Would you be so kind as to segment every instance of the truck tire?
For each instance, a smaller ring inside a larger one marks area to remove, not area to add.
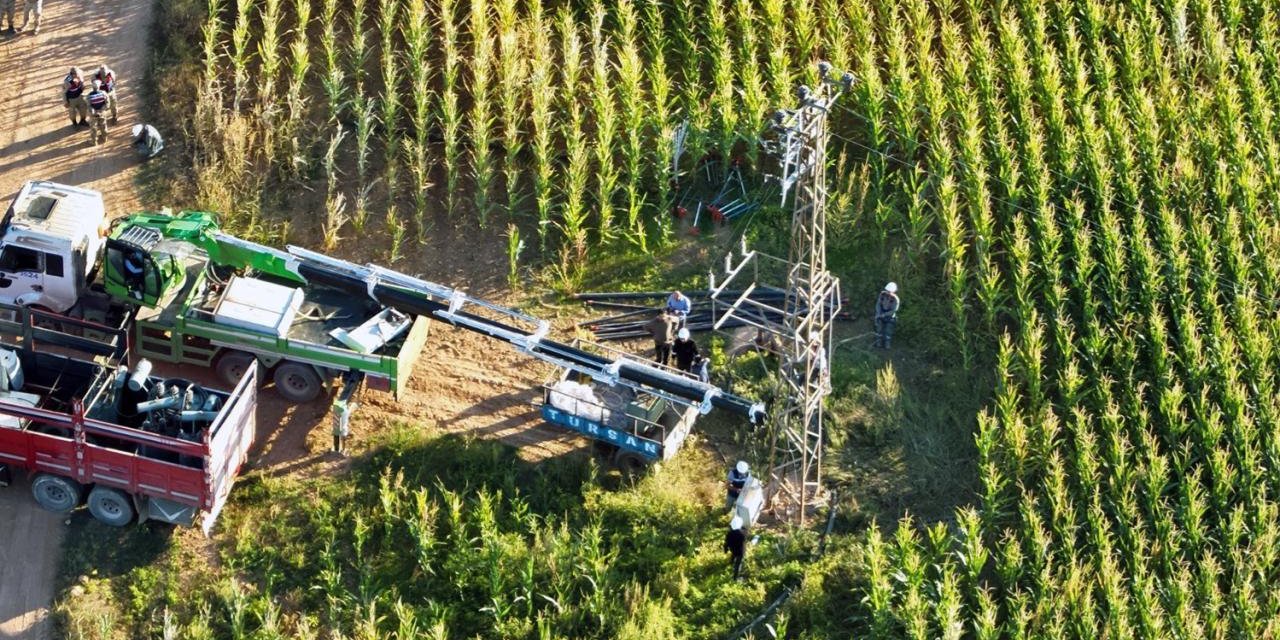
[[[122,527],[132,522],[135,514],[132,503],[128,496],[119,490],[101,486],[95,486],[90,492],[88,499],[88,509],[95,519],[107,525],[115,527]]]
[[[223,382],[230,387],[234,387],[245,373],[256,361],[256,355],[241,351],[227,351],[219,357],[215,366],[216,373]]]
[[[45,473],[41,473],[32,481],[32,493],[34,498],[39,505],[47,510],[59,513],[68,513],[80,504],[82,496],[82,488],[76,481],[63,477]]]
[[[650,462],[645,457],[637,453],[620,448],[614,458],[614,463],[623,474],[630,476],[638,475],[642,473],[646,470]]]
[[[293,362],[284,362],[276,367],[273,378],[278,393],[288,401],[299,404],[310,402],[319,396],[323,389],[323,381],[312,365]]]

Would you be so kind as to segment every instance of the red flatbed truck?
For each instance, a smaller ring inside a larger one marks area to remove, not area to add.
[[[254,440],[258,367],[248,368],[230,393],[208,389],[183,380],[150,376],[146,364],[130,369],[119,365],[127,349],[127,328],[96,324],[43,311],[0,305],[0,470],[6,479],[10,470],[25,470],[31,477],[32,495],[44,509],[67,513],[86,501],[91,515],[107,524],[122,527],[137,518],[186,525],[198,522],[207,535],[215,523]]]

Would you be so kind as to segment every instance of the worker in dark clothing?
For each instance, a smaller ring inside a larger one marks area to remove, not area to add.
[[[699,354],[697,345],[691,340],[688,328],[681,328],[677,335],[677,339],[673,345],[672,350],[676,360],[676,368],[685,372],[692,372],[693,363]]]
[[[672,314],[664,310],[644,326],[652,334],[655,344],[655,361],[664,366],[669,364],[672,345],[678,323],[678,318]]]
[[[736,464],[728,473],[727,484],[727,506],[732,509],[741,492],[749,481],[751,477],[751,475],[748,463],[740,460]]]
[[[743,521],[741,517],[735,516],[730,520],[730,525],[723,544],[723,549],[731,555],[733,570],[733,576],[735,580],[739,578],[745,554],[746,542],[746,535],[743,529]]]
[[[889,349],[896,322],[896,318],[900,305],[900,300],[896,294],[897,286],[895,282],[889,282],[879,294],[876,302],[874,320],[876,338],[874,346]]]

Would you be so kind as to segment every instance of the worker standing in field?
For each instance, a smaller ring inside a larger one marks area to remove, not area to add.
[[[727,507],[732,509],[742,491],[750,480],[751,475],[748,463],[745,461],[739,460],[734,467],[729,470],[726,483],[727,489]]]
[[[733,568],[733,576],[735,580],[739,578],[745,554],[746,544],[746,535],[743,529],[744,522],[741,517],[735,516],[731,519],[723,545],[723,549],[730,554]]]
[[[87,125],[88,107],[83,98],[85,90],[84,80],[79,67],[72,67],[64,79],[62,87],[64,98],[64,104],[67,109],[73,127],[81,125]]]
[[[667,312],[675,315],[679,321],[680,327],[684,326],[688,315],[691,311],[691,300],[680,291],[676,290],[671,293],[667,299],[666,304],[666,308]]]
[[[113,70],[112,70],[101,63],[91,78],[101,84],[101,90],[106,94],[111,115],[111,121],[114,125],[118,120],[118,113],[116,95],[116,88],[118,80]]]
[[[672,351],[676,361],[676,368],[685,372],[692,372],[693,363],[699,354],[698,348],[696,344],[691,338],[688,328],[680,328],[677,334],[677,339],[672,347]]]
[[[23,26],[18,30],[24,33],[30,23],[34,14],[34,24],[33,35],[38,35],[40,27],[43,0],[25,0],[24,19]]]
[[[678,323],[678,319],[672,314],[664,310],[648,322],[645,326],[654,338],[655,346],[655,361],[664,366],[669,364],[672,345]]]
[[[106,141],[107,133],[107,125],[106,116],[109,101],[106,93],[102,88],[100,80],[94,79],[92,83],[92,89],[84,98],[84,102],[88,107],[92,121],[90,133],[92,145],[96,145]]]
[[[889,282],[879,294],[876,302],[874,319],[876,338],[874,347],[888,349],[894,332],[900,301],[896,294],[897,286],[895,282]]]

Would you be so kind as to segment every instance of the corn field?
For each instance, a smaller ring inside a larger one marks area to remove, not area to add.
[[[790,104],[795,83],[812,81],[812,62],[824,58],[855,73],[857,84],[832,113],[832,156],[841,157],[832,202],[848,208],[832,235],[871,234],[916,256],[916,278],[950,310],[931,327],[956,345],[954,367],[992,365],[997,385],[975,424],[980,493],[949,522],[870,530],[789,613],[788,629],[798,637],[959,638],[1266,638],[1280,634],[1280,404],[1276,381],[1280,255],[1280,6],[1260,0],[917,0],[854,2],[819,0],[616,0],[563,5],[455,0],[362,3],[365,28],[388,29],[374,14],[392,5],[424,19],[400,22],[400,35],[370,37],[362,47],[403,46],[415,54],[330,54],[327,40],[310,64],[292,3],[212,2],[204,51],[214,58],[201,85],[223,110],[200,111],[202,127],[254,117],[277,128],[276,149],[291,150],[311,172],[354,171],[363,185],[404,163],[370,210],[411,210],[419,234],[436,202],[454,216],[535,225],[539,247],[556,253],[566,279],[597,242],[641,246],[667,234],[671,134],[682,121],[691,123],[686,155],[755,155],[765,111]],[[525,568],[451,585],[480,605],[465,615],[515,637],[540,637],[539,619],[557,619],[554,635],[596,635],[598,550],[587,526],[570,552],[560,529],[535,521],[518,524],[536,549]],[[415,492],[399,492],[385,523],[368,524],[366,543],[388,536],[421,554],[420,531],[474,563],[512,551],[513,540],[476,537],[489,518],[517,518],[519,502],[493,493],[461,523],[446,493],[424,513]],[[198,139],[202,162],[254,177],[273,159],[208,127]],[[344,583],[333,610],[392,621],[397,602],[351,594],[348,572],[333,568]],[[288,15],[274,35],[287,50],[281,59],[253,58],[266,11]],[[354,131],[363,169],[331,160],[342,142],[332,122]],[[529,581],[563,605],[554,583],[574,594],[572,614],[536,596],[515,602]],[[344,63],[394,64],[400,75],[370,69],[339,92],[325,78],[357,76]],[[447,615],[414,617],[417,633],[453,634]],[[352,111],[384,114],[365,144]],[[422,580],[457,579],[438,561],[419,566]],[[626,589],[658,601],[673,594],[639,580]],[[380,164],[365,146],[405,145]],[[676,635],[700,635],[689,617]],[[380,81],[414,71],[402,86]],[[356,85],[374,96],[351,103]],[[299,76],[315,88],[296,95]],[[343,21],[310,30],[346,29]]]

